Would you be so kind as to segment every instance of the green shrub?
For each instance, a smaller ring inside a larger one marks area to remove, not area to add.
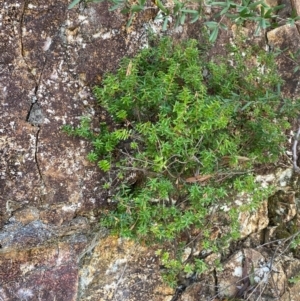
[[[286,117],[291,115],[294,109],[292,102],[282,99],[279,91],[280,79],[276,76],[275,63],[269,54],[249,47],[243,53],[236,47],[230,47],[230,57],[209,60],[194,39],[177,44],[166,38],[159,41],[152,47],[142,50],[135,58],[122,60],[120,69],[114,74],[107,74],[100,87],[95,87],[94,92],[99,103],[110,115],[114,124],[100,123],[100,133],[92,131],[88,118],[83,119],[80,127],[74,129],[66,127],[68,133],[89,139],[95,148],[87,157],[105,172],[115,172],[120,180],[120,185],[114,196],[116,203],[115,209],[102,215],[101,224],[119,235],[148,243],[164,244],[162,263],[172,271],[165,276],[173,284],[180,271],[206,271],[202,258],[196,258],[184,263],[180,255],[187,244],[198,243],[204,251],[217,252],[239,236],[238,214],[242,210],[254,210],[270,193],[270,188],[262,189],[255,181],[255,165],[276,162],[283,151],[285,140],[284,130],[289,127]],[[234,196],[247,193],[249,200],[239,207],[232,202]],[[229,229],[213,239],[213,229],[217,225]],[[138,173],[142,175],[134,186],[127,180],[132,173]],[[263,74],[260,67],[264,67]]]

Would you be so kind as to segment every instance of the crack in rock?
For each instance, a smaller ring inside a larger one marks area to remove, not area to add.
[[[28,73],[32,75],[35,83],[34,94],[31,100],[31,105],[27,115],[26,121],[38,128],[35,135],[35,143],[34,158],[35,162],[41,182],[41,189],[43,195],[45,188],[45,181],[44,181],[41,169],[38,158],[38,152],[39,136],[41,128],[45,118],[40,105],[38,102],[37,93],[42,80],[43,75],[47,61],[46,57],[40,73],[38,76],[33,75],[29,64],[25,56],[24,45],[23,40],[23,36],[24,18],[26,10],[28,6],[28,0],[25,0],[24,3],[20,19],[20,26],[19,30],[20,40],[20,48],[21,56],[24,62],[27,67]]]
[[[218,296],[219,295],[218,282],[217,270],[215,268],[212,273],[213,278],[214,280],[215,296]]]
[[[32,156],[36,167],[40,183],[40,189],[39,198],[41,201],[42,195],[46,195],[46,187],[42,172],[39,162],[38,157],[38,153],[39,137],[40,131],[41,129],[39,125],[36,125],[35,128],[36,129],[35,133],[31,134],[29,134],[31,138],[30,137],[31,142],[30,144],[33,152]]]
[[[45,181],[44,181],[41,169],[38,158],[38,154],[39,134],[41,129],[41,125],[44,121],[44,116],[41,108],[39,103],[37,102],[37,98],[35,95],[32,99],[32,103],[26,120],[28,122],[34,126],[38,128],[37,129],[35,136],[35,143],[34,158],[35,162],[41,182],[41,187],[42,191],[45,190]],[[38,86],[35,90],[37,91]]]

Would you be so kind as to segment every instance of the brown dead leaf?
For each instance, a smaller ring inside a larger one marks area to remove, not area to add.
[[[188,183],[204,182],[208,180],[213,176],[211,175],[198,175],[196,176],[187,178],[187,179],[184,180]]]

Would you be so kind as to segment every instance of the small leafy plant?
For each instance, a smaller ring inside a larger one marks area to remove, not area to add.
[[[174,19],[173,25],[177,27],[184,24],[188,20],[191,24],[200,19],[204,19],[204,23],[210,34],[209,41],[214,43],[219,33],[220,29],[227,30],[226,22],[223,22],[224,18],[230,19],[235,24],[242,25],[246,22],[254,22],[257,26],[255,33],[256,35],[261,31],[271,27],[275,27],[280,25],[287,24],[294,26],[296,22],[300,20],[300,18],[294,10],[288,19],[281,19],[276,13],[285,5],[279,5],[272,7],[269,6],[263,1],[244,0],[238,1],[234,0],[218,1],[211,0],[201,1],[195,0],[181,1],[175,0],[171,2],[160,0],[151,1],[141,0],[134,1],[122,0],[108,0],[112,5],[110,11],[120,9],[123,14],[128,14],[128,19],[127,26],[130,26],[136,14],[148,9],[154,9],[158,10],[156,20],[162,22],[162,30],[165,31],[170,25],[172,19]],[[69,5],[69,10],[81,2],[103,2],[106,0],[73,0]],[[211,9],[214,13],[208,21],[205,15],[204,10]]]
[[[123,60],[119,69],[115,74],[107,74],[100,87],[95,87],[94,92],[99,104],[107,110],[113,120],[100,124],[100,133],[92,130],[89,118],[83,118],[79,127],[75,128],[68,126],[64,128],[69,134],[89,139],[94,149],[88,156],[89,160],[98,164],[102,171],[115,175],[119,184],[114,193],[115,208],[102,216],[101,224],[117,234],[147,243],[156,243],[160,245],[163,265],[169,270],[165,277],[169,283],[175,284],[177,275],[183,272],[200,274],[207,269],[203,258],[190,256],[183,260],[182,254],[187,245],[197,248],[200,254],[217,252],[239,237],[238,213],[243,210],[255,210],[271,192],[271,188],[262,189],[255,180],[255,169],[258,165],[276,162],[284,149],[285,138],[284,132],[289,126],[287,119],[296,109],[289,100],[282,100],[279,87],[281,82],[277,76],[273,59],[269,54],[249,47],[243,52],[237,47],[230,47],[230,58],[217,58],[210,60],[194,39],[175,44],[168,38],[153,42],[153,47],[143,50],[133,58]],[[231,199],[247,195],[243,204],[238,207]],[[110,190],[113,185],[108,182],[105,187]],[[253,65],[253,56],[257,61]],[[222,231],[216,230],[224,226]]]
[[[292,284],[296,284],[299,283],[300,279],[300,275],[299,274],[295,276],[290,278],[288,281],[288,282]]]

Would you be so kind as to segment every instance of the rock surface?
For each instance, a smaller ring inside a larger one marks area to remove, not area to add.
[[[125,27],[126,21],[121,14],[109,12],[106,3],[86,6],[81,5],[72,11],[67,9],[67,0],[51,1],[45,0],[17,1],[1,1],[0,8],[0,100],[1,105],[0,138],[0,258],[2,270],[0,280],[0,300],[77,300],[79,295],[84,299],[89,299],[88,293],[93,294],[82,286],[84,277],[79,264],[93,249],[99,242],[99,234],[96,225],[98,221],[98,212],[106,202],[106,195],[101,189],[103,178],[98,169],[87,162],[86,158],[89,148],[86,142],[65,136],[60,127],[65,124],[78,124],[81,115],[95,115],[94,100],[90,87],[99,82],[104,71],[114,71],[123,55],[134,53],[140,46],[141,38],[146,43],[144,26],[137,26],[139,32],[128,33]],[[119,253],[115,248],[115,261]],[[158,278],[157,285],[162,286]],[[84,290],[78,293],[78,288]],[[153,281],[152,286],[157,284]]]
[[[80,270],[79,293],[80,300],[130,300],[134,301],[143,300],[151,300],[166,301],[171,300],[174,290],[163,284],[159,271],[158,259],[153,250],[143,247],[132,242],[112,237],[105,237],[95,247],[92,253],[83,260],[83,264]]]
[[[0,300],[58,300],[62,301],[81,300],[141,300],[166,301],[183,300],[187,301],[211,299],[218,290],[215,285],[222,287],[225,274],[208,274],[205,281],[193,283],[181,294],[163,284],[158,261],[152,249],[110,237],[97,226],[99,211],[106,205],[107,195],[101,188],[104,182],[104,177],[97,168],[85,160],[90,147],[87,142],[66,136],[61,130],[63,124],[78,125],[81,115],[89,115],[101,119],[103,114],[96,106],[90,87],[100,82],[104,72],[115,70],[123,55],[132,55],[141,47],[147,44],[146,30],[150,27],[157,29],[152,21],[155,11],[147,11],[135,20],[132,28],[126,29],[126,17],[117,12],[109,12],[107,3],[81,5],[70,11],[66,0],[8,0],[0,3],[0,204]],[[283,26],[268,33],[268,43],[283,50],[287,45],[296,51],[300,45],[298,28]],[[263,232],[271,219],[275,234],[278,227],[265,202],[258,214],[244,217],[243,221],[249,224],[242,229],[245,237],[258,231]],[[299,95],[298,73],[291,73],[294,66],[283,53],[277,58],[280,70],[286,80],[285,92],[289,95]],[[200,38],[199,24],[182,27],[173,33],[174,39],[189,37]],[[285,257],[282,283],[287,286],[287,279],[296,275],[299,262],[295,260],[292,265]],[[298,217],[295,198],[283,207],[285,221],[290,222]],[[297,300],[297,284],[292,287],[288,293],[283,292],[282,285],[277,284],[286,301]],[[223,45],[233,34],[222,32],[219,47],[214,48],[214,53],[221,53]],[[293,4],[298,10],[299,6],[294,0]],[[236,258],[241,253],[235,253],[232,258]],[[238,276],[232,281],[240,281]]]

